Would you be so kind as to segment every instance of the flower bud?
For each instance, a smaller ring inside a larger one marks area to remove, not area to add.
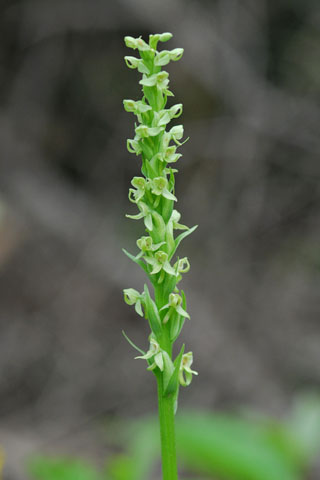
[[[172,33],[168,32],[165,32],[159,35],[159,41],[163,42],[167,42],[168,41],[173,37]]]

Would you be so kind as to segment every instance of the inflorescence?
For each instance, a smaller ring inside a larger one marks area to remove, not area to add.
[[[154,289],[154,300],[146,284],[142,293],[132,288],[124,289],[124,300],[129,305],[134,305],[137,313],[148,320],[151,329],[149,350],[144,352],[130,342],[142,354],[137,357],[147,361],[149,370],[162,377],[164,395],[173,394],[177,400],[179,385],[186,386],[190,384],[193,374],[198,374],[190,368],[193,361],[192,352],[184,353],[184,344],[175,360],[172,359],[172,346],[178,337],[186,319],[190,318],[187,311],[185,293],[177,287],[183,274],[189,271],[190,265],[187,257],[180,258],[176,256],[177,249],[182,240],[197,228],[190,228],[180,223],[181,214],[174,208],[177,201],[175,194],[175,174],[177,170],[172,167],[182,155],[176,151],[183,143],[184,130],[183,125],[168,126],[171,120],[178,118],[182,114],[183,104],[177,104],[166,109],[167,99],[173,95],[169,88],[169,73],[161,69],[171,61],[178,61],[183,55],[183,48],[157,51],[158,42],[165,42],[173,38],[171,33],[150,35],[148,44],[141,38],[125,37],[125,45],[139,52],[140,58],[125,56],[125,62],[130,69],[137,69],[142,75],[140,82],[143,94],[142,99],[137,101],[127,99],[123,101],[125,110],[134,114],[137,119],[134,139],[127,139],[127,147],[129,152],[142,157],[141,176],[137,176],[132,179],[129,191],[129,200],[137,206],[138,214],[126,216],[135,220],[143,219],[146,234],[137,240],[138,254],[134,256],[124,250],[127,256],[144,270]],[[176,229],[182,232],[175,236]]]

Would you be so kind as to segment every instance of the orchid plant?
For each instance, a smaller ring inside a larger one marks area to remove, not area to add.
[[[153,289],[153,296],[145,283],[142,293],[130,287],[124,290],[124,299],[127,304],[135,307],[136,314],[146,318],[150,326],[149,347],[146,353],[138,347],[125,335],[130,344],[140,352],[138,359],[144,359],[148,365],[147,369],[153,372],[157,380],[161,442],[163,480],[174,480],[178,478],[175,446],[174,417],[177,407],[179,387],[189,385],[196,372],[191,369],[193,358],[192,352],[183,353],[186,346],[182,346],[177,356],[173,359],[173,345],[180,333],[186,319],[190,319],[187,309],[185,293],[178,286],[183,274],[189,271],[190,265],[187,257],[179,258],[176,253],[181,241],[195,230],[196,226],[190,228],[180,223],[181,216],[175,207],[177,200],[175,193],[175,174],[178,170],[171,165],[176,163],[182,155],[176,151],[186,140],[182,141],[184,133],[183,125],[168,126],[171,120],[178,118],[182,113],[182,104],[176,104],[168,108],[166,100],[174,95],[169,89],[169,74],[162,67],[181,58],[183,54],[183,48],[157,51],[158,42],[168,42],[172,37],[171,33],[150,35],[148,44],[141,38],[125,37],[125,46],[138,51],[140,58],[126,55],[125,62],[130,69],[136,69],[141,73],[142,99],[137,101],[127,99],[123,101],[125,110],[136,115],[135,138],[126,140],[128,151],[140,157],[142,162],[141,169],[142,176],[136,176],[132,179],[129,191],[129,200],[136,205],[139,213],[126,216],[134,220],[143,220],[146,234],[137,240],[138,253],[134,256],[125,250],[126,255],[144,270]]]

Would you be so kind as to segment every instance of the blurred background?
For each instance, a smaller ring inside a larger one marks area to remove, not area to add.
[[[194,353],[194,368],[200,373],[190,388],[180,394],[180,407],[227,411],[244,408],[281,418],[290,409],[297,394],[320,388],[320,244],[320,160],[320,12],[318,0],[115,0],[2,0],[0,7],[0,442],[6,453],[7,480],[24,480],[23,460],[35,451],[76,453],[102,462],[112,447],[99,426],[118,417],[131,419],[156,410],[154,381],[143,362],[133,361],[135,353],[120,334],[122,329],[142,348],[147,347],[147,325],[123,302],[122,288],[142,288],[144,277],[120,250],[122,246],[135,253],[135,240],[144,233],[142,224],[124,218],[131,208],[127,196],[131,178],[139,173],[140,160],[126,151],[126,139],[133,137],[134,117],[123,110],[122,98],[140,99],[139,74],[126,68],[123,57],[130,52],[124,47],[123,35],[148,37],[149,33],[171,31],[175,36],[164,48],[185,47],[183,59],[168,66],[175,103],[184,103],[182,122],[190,139],[182,149],[176,188],[183,224],[200,226],[181,246],[181,254],[189,256],[192,269],[183,279],[192,321],[186,324],[181,338]]]

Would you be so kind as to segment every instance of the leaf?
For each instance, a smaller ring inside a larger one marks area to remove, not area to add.
[[[135,478],[132,474],[135,466],[132,457],[123,455],[114,455],[108,463],[106,470],[107,477],[104,477],[104,480],[110,479],[115,480],[131,480]]]
[[[151,299],[149,291],[147,286],[145,283],[144,287],[145,297],[146,313],[150,326],[151,329],[157,337],[160,333],[161,335],[162,327],[161,322],[158,310],[154,301]]]
[[[271,420],[243,419],[235,415],[195,411],[189,411],[177,414],[176,421],[177,449],[181,464],[190,467],[194,473],[194,478],[222,478],[229,480],[299,480],[306,478],[305,465],[299,467],[294,456],[290,456],[284,451],[291,448],[291,443],[296,439],[288,434],[287,425]],[[159,457],[160,445],[157,418],[147,418],[133,423],[130,429],[131,435],[131,440],[128,447],[132,464],[131,476],[124,480],[149,480],[152,476],[152,472]],[[283,445],[279,446],[279,442],[270,439],[270,432],[274,432],[276,425],[276,435],[281,434]]]
[[[297,467],[285,457],[272,445],[268,441],[265,436],[266,429],[242,419],[224,415],[215,415],[196,412],[177,417],[177,445],[185,464],[190,466],[199,472],[232,480],[291,480],[302,480]]]
[[[124,331],[123,329],[122,332],[123,335],[130,345],[140,353],[143,355],[147,354],[145,353],[147,352],[145,352],[134,344],[129,338]]]
[[[170,259],[172,258],[181,242],[183,239],[195,231],[198,226],[199,225],[195,225],[182,233],[176,237],[175,242],[175,246],[173,250],[170,254]]]
[[[102,480],[102,476],[89,464],[81,460],[68,458],[33,457],[29,463],[28,470],[35,480]]]
[[[148,274],[148,270],[147,267],[144,262],[131,254],[130,254],[127,250],[123,249],[122,250],[133,262],[137,264]]]
[[[174,392],[168,392],[167,389],[174,371],[174,365],[171,359],[166,351],[162,352],[164,362],[163,379],[163,385],[164,389],[163,396],[169,395],[169,394]]]
[[[177,391],[179,387],[179,383],[178,379],[182,356],[184,352],[185,345],[183,344],[180,351],[179,355],[176,358],[173,365],[174,365],[174,369],[170,379],[165,388],[164,395],[177,394]]]
[[[170,335],[171,342],[173,343],[176,341],[180,334],[182,329],[185,322],[185,318],[180,315],[177,315],[177,318],[174,323],[171,324]]]

